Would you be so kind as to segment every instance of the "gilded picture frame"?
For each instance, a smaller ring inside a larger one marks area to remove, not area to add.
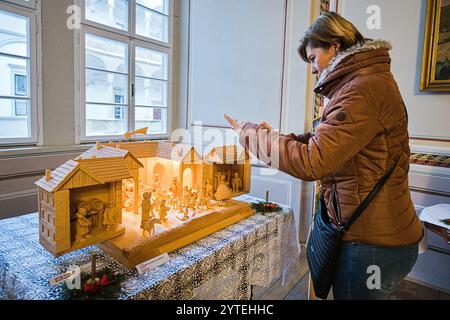
[[[427,0],[427,7],[422,66],[422,70],[420,87],[420,91],[450,92],[450,0]]]

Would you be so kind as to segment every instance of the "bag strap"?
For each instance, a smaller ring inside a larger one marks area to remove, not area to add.
[[[394,170],[399,162],[400,158],[399,158],[390,169],[387,173],[377,184],[356,210],[352,216],[348,219],[344,226],[341,227],[340,230],[343,233],[347,231],[348,231],[351,226],[361,215],[375,197],[379,192],[384,185],[392,174]]]

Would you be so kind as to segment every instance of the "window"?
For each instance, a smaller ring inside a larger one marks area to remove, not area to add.
[[[128,31],[128,10],[129,6],[127,0],[85,0],[85,19],[94,22],[98,23],[125,31]]]
[[[115,95],[115,103],[118,104],[123,104],[124,102],[124,96],[122,95]]]
[[[31,9],[34,5],[34,1],[21,1],[7,1],[30,7],[30,8],[21,8],[4,2],[0,2],[0,145],[33,144],[37,142],[37,97],[36,64],[37,40],[35,35],[37,15],[36,11]]]
[[[123,119],[123,108],[121,107],[115,107],[115,119],[119,120]]]
[[[154,109],[153,112],[154,110],[153,115],[153,119],[156,120],[161,120],[162,118],[162,116],[161,109]]]
[[[28,116],[27,103],[23,101],[15,101],[15,116],[17,117]]]
[[[167,137],[169,132],[170,102],[171,91],[169,74],[172,52],[170,35],[170,0],[84,0],[84,12],[81,35],[82,62],[80,124],[80,142],[97,140],[120,139],[124,134],[148,126],[149,137]]]
[[[27,77],[24,75],[17,75],[17,73],[14,77],[14,81],[15,93],[16,96],[27,96]]]
[[[168,40],[169,7],[169,1],[159,0],[136,0],[136,34],[142,36],[151,38],[158,41],[167,42]]]

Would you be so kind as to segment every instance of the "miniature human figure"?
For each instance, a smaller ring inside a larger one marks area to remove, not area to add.
[[[190,200],[193,192],[191,191],[193,190],[188,187],[189,186],[185,186],[183,192],[183,205],[185,206],[189,206],[190,204]]]
[[[124,182],[122,197],[125,210],[129,212],[133,210],[134,200],[134,183],[132,179],[129,179]]]
[[[75,242],[79,242],[87,240],[90,236],[89,225],[90,227],[91,223],[86,217],[87,212],[86,208],[82,207],[81,206],[76,214],[75,240]]]
[[[101,200],[94,198],[89,201],[90,210],[89,214],[91,222],[91,227],[94,228],[101,227],[103,220],[104,222],[104,217],[106,213],[106,208],[107,208],[106,204],[101,201]]]
[[[206,195],[210,200],[214,198],[214,195],[213,186],[208,179],[206,182]]]
[[[186,186],[183,188],[183,192],[181,201],[179,201],[179,206],[180,212],[184,214],[184,219],[187,219],[188,217],[189,212],[189,208],[191,201],[191,191],[188,186]]]
[[[145,192],[143,195],[143,199],[141,205],[141,209],[142,213],[141,218],[141,224],[140,228],[143,229],[143,235],[145,235],[146,227],[147,224],[150,219],[154,217],[152,204],[151,199],[151,193]]]
[[[114,229],[117,225],[117,212],[115,206],[113,202],[109,202],[106,209],[105,208],[103,225],[105,225],[107,226],[107,230],[109,230],[112,228]]]
[[[167,222],[167,214],[169,209],[170,208],[166,206],[166,200],[164,199],[162,200],[161,200],[159,208],[159,217],[162,222]]]
[[[161,189],[159,174],[154,174],[154,177],[153,188],[157,190]]]
[[[191,192],[191,195],[189,203],[189,208],[193,209],[194,211],[197,210],[197,206],[198,192],[194,191],[195,192]]]
[[[154,199],[153,206],[157,212],[159,209],[159,207],[162,199],[161,194],[161,190],[157,189],[155,190],[153,190]]]
[[[174,194],[173,187],[169,187],[168,194],[168,204],[170,208],[176,210],[177,208],[177,200]]]
[[[222,203],[223,201],[224,200],[229,199],[231,196],[231,191],[227,185],[226,178],[226,176],[225,175],[221,175],[219,183],[219,185],[215,194],[215,198]]]
[[[175,197],[177,198],[181,195],[180,194],[178,178],[176,177],[174,177],[172,183],[173,192]]]
[[[203,210],[205,210],[209,209],[209,200],[206,194],[206,189],[204,188],[202,188],[199,194],[199,200],[198,198],[199,204],[199,208]]]
[[[242,181],[239,177],[239,174],[235,172],[234,177],[232,180],[232,186],[233,192],[238,193],[240,189],[242,186]]]

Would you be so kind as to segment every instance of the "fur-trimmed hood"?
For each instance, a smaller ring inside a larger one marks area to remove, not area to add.
[[[323,94],[324,86],[336,79],[359,69],[378,63],[386,63],[390,64],[390,57],[388,51],[392,49],[392,45],[388,41],[377,39],[379,40],[367,40],[362,44],[358,44],[348,49],[337,54],[334,58],[330,60],[328,67],[323,71],[318,81],[315,91],[319,93]]]

